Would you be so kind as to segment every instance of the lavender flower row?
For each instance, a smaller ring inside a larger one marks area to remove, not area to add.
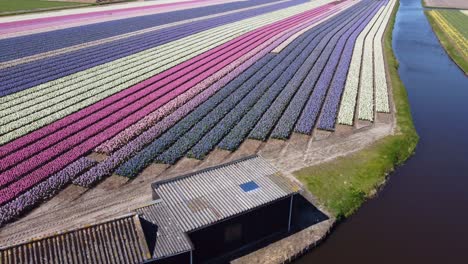
[[[197,108],[191,113],[173,126],[159,138],[154,141],[148,146],[128,161],[118,168],[116,172],[120,175],[129,176],[134,176],[156,158],[160,154],[180,138],[185,133],[196,124],[207,114],[227,97],[234,93],[241,83],[242,84],[245,80],[239,83],[236,79],[224,88],[212,98]],[[248,71],[251,75],[252,72]]]
[[[72,181],[75,177],[95,164],[95,161],[85,157],[83,157],[69,165],[59,172],[53,175],[46,180],[38,184],[8,203],[0,207],[0,227],[22,214],[27,210],[32,208],[39,203],[52,197]]]
[[[289,137],[313,89],[323,70],[334,45],[328,43],[333,36],[353,19],[361,13],[367,6],[363,1],[361,4],[357,4],[354,8],[346,11],[339,17],[345,17],[339,25],[335,26],[333,31],[332,31],[319,42],[319,47],[325,47],[325,49],[317,60],[312,68],[309,72],[291,101],[276,125],[271,134],[272,138],[287,139]]]
[[[270,88],[256,104],[251,108],[245,109],[250,111],[246,114],[242,113],[238,118],[243,118],[238,122],[236,122],[235,127],[225,131],[228,133],[218,145],[222,149],[230,150],[232,151],[238,148],[250,131],[277,97],[279,93],[285,94],[289,91],[283,89],[291,79],[297,72],[301,66],[312,53],[315,49],[320,40],[331,28],[326,31],[312,30],[314,37],[313,41],[303,47],[299,47],[298,52],[294,54],[291,54],[282,62],[280,70],[272,73],[280,77],[274,81]]]
[[[107,43],[96,47],[92,47],[41,60],[36,61],[0,70],[0,81],[2,84],[0,95],[3,96],[17,92],[66,76],[109,62],[161,45],[180,38],[194,34],[210,27],[207,26],[203,27],[184,29],[170,29],[149,33],[144,35]]]
[[[326,52],[330,57],[318,80],[316,85],[296,125],[295,130],[297,132],[307,134],[311,134],[329,87],[332,78],[341,55],[345,43],[349,36],[375,9],[377,4],[374,4],[369,7],[360,14],[361,16],[350,19],[348,24],[338,33],[327,47]]]
[[[382,3],[379,3],[378,7],[367,17],[351,35],[347,41],[342,54],[341,53],[340,61],[336,70],[335,74],[331,83],[329,91],[327,96],[319,119],[318,128],[333,131],[335,127],[335,123],[339,104],[344,88],[345,83],[347,76],[348,68],[349,68],[353,51],[355,42],[358,36],[364,29],[370,21],[375,14]]]
[[[312,30],[318,31],[324,29],[329,29],[319,34],[319,37],[314,40],[314,44],[309,45],[314,48],[311,52],[305,52],[300,56],[306,56],[307,58],[291,79],[289,81],[282,92],[278,97],[271,105],[250,133],[249,138],[262,140],[266,140],[272,129],[276,124],[278,120],[291,101],[292,97],[297,93],[298,89],[315,63],[324,47],[324,42],[322,40],[332,28],[334,28],[344,21],[343,19],[333,21],[322,26],[318,26]]]

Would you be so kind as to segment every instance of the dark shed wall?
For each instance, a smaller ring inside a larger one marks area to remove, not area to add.
[[[187,253],[184,253],[169,257],[162,259],[156,260],[152,260],[142,263],[145,264],[189,264],[190,262],[190,252],[185,252]]]
[[[194,263],[201,263],[209,260],[229,253],[240,248],[244,248],[249,245],[253,246],[254,242],[260,241],[261,239],[277,233],[287,231],[289,215],[290,201],[289,197],[239,216],[191,233],[189,235],[195,249],[193,253],[193,257]]]

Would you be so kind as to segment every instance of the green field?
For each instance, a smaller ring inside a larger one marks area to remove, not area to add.
[[[62,8],[70,7],[78,5],[83,5],[82,3],[68,2],[57,2],[41,0],[0,0],[0,13],[10,12],[14,12],[33,11],[39,9],[58,8]]]
[[[397,110],[396,115],[398,129],[395,135],[388,136],[376,142],[371,146],[355,153],[323,164],[303,169],[294,173],[297,178],[301,180],[311,193],[315,195],[323,205],[331,211],[338,219],[349,216],[359,208],[364,201],[375,194],[377,189],[384,183],[389,172],[402,163],[412,155],[419,139],[413,124],[406,90],[398,75],[398,62],[394,56],[392,48],[392,32],[398,3],[394,9],[389,27],[385,34],[384,50],[388,69],[390,75],[394,101]]]

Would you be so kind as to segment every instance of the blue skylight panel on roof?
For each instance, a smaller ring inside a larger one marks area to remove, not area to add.
[[[259,188],[259,187],[254,181],[250,181],[239,185],[241,189],[245,192],[248,192]]]

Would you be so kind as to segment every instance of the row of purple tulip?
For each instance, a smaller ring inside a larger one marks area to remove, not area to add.
[[[311,134],[321,109],[321,108],[337,66],[343,49],[347,39],[361,24],[367,20],[367,18],[375,13],[380,5],[380,3],[375,3],[371,5],[358,16],[354,17],[354,22],[341,29],[341,34],[335,36],[334,38],[333,45],[327,45],[326,53],[330,56],[324,68],[304,109],[296,125],[295,130],[297,132],[307,134]]]
[[[298,93],[298,90],[305,79],[307,75],[315,64],[331,35],[335,34],[337,30],[331,30],[336,28],[343,23],[346,23],[345,17],[340,20],[337,20],[333,25],[329,25],[329,30],[322,32],[315,42],[311,51],[300,55],[306,58],[304,62],[294,74],[280,94],[266,111],[250,133],[249,138],[264,140],[268,138],[270,132],[278,122],[281,116],[290,103],[294,95]]]
[[[348,70],[351,60],[355,41],[360,33],[361,33],[377,11],[380,6],[385,3],[381,1],[377,8],[367,17],[351,35],[348,39],[339,58],[339,62],[332,80],[330,86],[328,93],[321,111],[317,127],[320,129],[333,131],[335,127],[338,110],[339,105],[344,88]]]
[[[222,102],[233,93],[235,93],[237,88],[244,83],[255,68],[265,63],[265,59],[262,59],[247,71],[231,82],[212,97],[178,122],[160,137],[153,141],[146,147],[140,151],[133,157],[119,167],[116,171],[117,174],[130,177],[134,177],[160,154],[169,147],[188,131],[196,124],[215,107]]]
[[[249,92],[244,98],[244,94],[232,94],[232,99],[228,98],[199,122],[189,131],[185,134],[167,150],[156,158],[158,161],[172,164],[185,155],[194,145],[199,143],[211,148],[215,146],[232,128],[236,126],[245,114],[251,109],[256,109],[258,102],[262,100],[265,96],[274,93],[270,90],[281,90],[282,84],[277,80],[287,81],[288,76],[283,76],[286,69],[294,66],[290,65],[298,55],[305,53],[307,48],[311,46],[311,41],[317,34],[304,34],[308,37],[298,45],[295,43],[273,60],[271,64],[267,65],[241,86],[236,92],[241,91]],[[278,79],[279,75],[284,78]],[[277,63],[274,67],[272,63]],[[208,133],[205,138],[201,139]]]
[[[270,136],[274,138],[287,139],[291,134],[304,107],[314,88],[315,84],[319,78],[328,59],[330,52],[334,45],[325,46],[332,36],[330,33],[319,45],[326,48],[306,76],[301,85],[284,112],[272,131]],[[335,38],[340,36],[338,33]],[[344,27],[343,23],[340,27]]]
[[[266,94],[259,100],[256,103],[247,113],[240,116],[241,120],[237,123],[233,129],[227,130],[227,134],[218,145],[219,148],[232,151],[238,148],[250,131],[262,116],[270,107],[279,94],[287,91],[285,87],[305,62],[309,56],[316,57],[319,53],[320,48],[317,45],[324,36],[333,31],[335,27],[324,24],[317,28],[309,31],[313,37],[312,41],[304,46],[301,45],[284,60],[279,68],[272,71],[272,75],[277,79],[271,84],[267,84],[271,87]],[[339,20],[338,23],[342,23],[345,21]]]

